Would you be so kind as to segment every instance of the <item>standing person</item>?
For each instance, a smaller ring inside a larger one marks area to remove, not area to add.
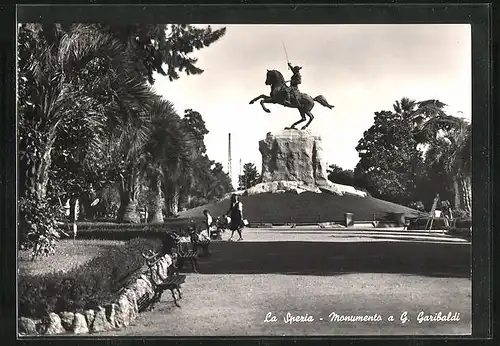
[[[239,235],[238,241],[243,240],[242,235],[241,229],[243,224],[243,204],[239,201],[239,197],[234,194],[231,197],[231,205],[227,214],[231,219],[229,227],[232,233],[229,239],[231,242],[235,231],[237,231]]]
[[[209,212],[209,211],[205,209],[203,212],[203,213],[205,217],[205,225],[207,232],[209,240],[211,236],[211,232],[210,231],[213,224],[213,218]]]

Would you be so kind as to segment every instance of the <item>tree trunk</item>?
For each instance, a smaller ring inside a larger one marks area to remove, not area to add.
[[[472,196],[471,181],[471,177],[468,175],[460,175],[459,177],[460,195],[460,200],[461,208],[466,211],[469,215],[471,215],[472,209]]]
[[[120,185],[120,206],[118,211],[117,222],[124,223],[140,223],[140,216],[137,210],[138,203],[139,185],[139,176],[136,170],[132,169],[128,176],[129,177],[122,177],[122,182]]]
[[[43,149],[43,153],[31,168],[32,175],[31,173],[29,181],[30,186],[26,187],[30,190],[32,197],[39,201],[45,201],[47,193],[47,187],[49,179],[49,173],[52,162],[51,154],[56,137],[55,134],[55,129],[48,137],[47,141]]]
[[[151,182],[151,188],[152,194],[150,202],[150,213],[148,218],[148,222],[153,223],[164,223],[163,211],[164,201],[162,196],[161,185],[161,181],[158,177],[154,177]]]
[[[179,193],[179,187],[174,183],[169,183],[165,185],[169,186],[168,187],[165,192],[165,200],[167,212],[168,217],[173,216],[174,216],[178,214],[179,199],[180,194]]]
[[[79,220],[80,214],[80,201],[77,197],[73,196],[69,198],[70,208],[70,212],[69,219],[71,222]]]
[[[117,221],[121,223],[140,223],[140,216],[137,210],[138,203],[137,200],[133,197],[133,193],[129,191],[120,191],[120,207],[118,211]]]
[[[457,208],[462,208],[460,207],[461,203],[461,197],[460,188],[458,180],[458,178],[455,174],[453,177],[452,175],[452,180],[454,195],[454,207]]]

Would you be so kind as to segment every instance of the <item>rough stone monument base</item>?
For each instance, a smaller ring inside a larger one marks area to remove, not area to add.
[[[300,193],[308,191],[318,193],[324,192],[341,196],[346,195],[354,195],[366,198],[366,193],[358,190],[351,186],[333,183],[328,180],[327,168],[324,160],[320,136],[312,134],[310,130],[283,130],[274,134],[268,133],[265,139],[259,142],[259,149],[262,155],[262,182],[244,192],[249,195],[264,193]]]

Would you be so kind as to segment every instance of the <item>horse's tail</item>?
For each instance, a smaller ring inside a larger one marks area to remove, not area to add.
[[[335,107],[334,106],[329,104],[325,97],[322,95],[317,95],[313,100],[317,102],[322,105],[322,106],[327,107],[331,109]]]

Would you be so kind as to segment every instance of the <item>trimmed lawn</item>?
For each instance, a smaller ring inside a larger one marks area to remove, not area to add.
[[[81,239],[71,240],[66,239],[58,242],[55,255],[46,257],[40,257],[34,262],[31,261],[31,251],[18,251],[18,269],[20,274],[22,273],[30,275],[40,275],[53,272],[65,272],[82,265],[91,260],[101,253],[108,250],[111,247],[122,246],[126,242],[111,240],[79,240]]]

